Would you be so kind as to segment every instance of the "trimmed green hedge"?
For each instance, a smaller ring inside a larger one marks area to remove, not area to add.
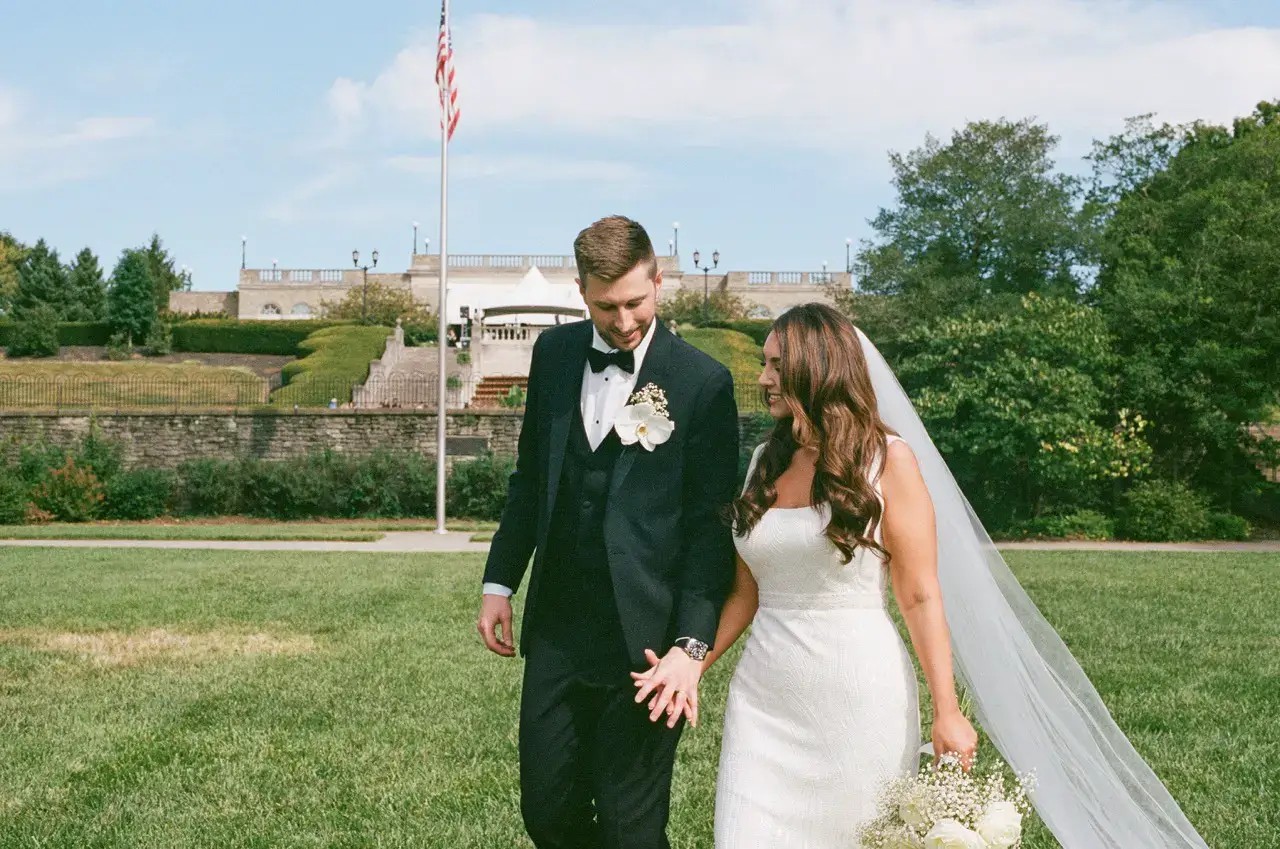
[[[57,328],[59,346],[106,346],[111,333],[110,326],[105,322],[59,322]],[[11,342],[18,323],[11,320],[0,321],[0,347],[7,347]]]
[[[773,319],[743,319],[729,321],[710,321],[699,326],[706,328],[733,330],[751,337],[761,348],[773,326]]]
[[[298,344],[302,358],[286,364],[282,370],[283,386],[271,394],[272,404],[312,406],[324,405],[333,397],[341,403],[351,400],[352,386],[367,379],[371,361],[379,358],[385,350],[386,339],[392,332],[391,328],[377,326],[344,325],[327,327],[317,331]]]
[[[317,331],[337,326],[355,326],[352,322],[331,320],[249,320],[227,319],[197,319],[176,323],[173,328],[173,347],[175,351],[214,353],[297,355],[303,341]],[[383,329],[384,336],[389,332]]]

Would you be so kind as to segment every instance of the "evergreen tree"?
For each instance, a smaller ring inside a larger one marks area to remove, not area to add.
[[[79,252],[74,263],[69,270],[69,288],[73,301],[64,316],[65,321],[100,321],[105,318],[106,308],[106,286],[98,259],[87,246]]]
[[[25,310],[29,310],[40,304],[50,305],[60,320],[65,315],[71,302],[67,271],[60,261],[56,250],[50,248],[42,238],[26,254],[18,270],[19,274],[18,289],[15,301],[15,313],[19,315]]]
[[[176,270],[174,260],[165,248],[158,234],[153,233],[150,243],[143,251],[153,288],[153,300],[158,312],[167,312],[169,303],[170,292],[184,290],[185,277]]]
[[[26,254],[26,247],[6,231],[0,231],[0,315],[11,316],[19,289],[19,267]]]
[[[151,278],[147,249],[127,249],[122,254],[113,271],[107,298],[107,318],[113,329],[126,334],[132,342],[137,343],[144,340],[157,318],[154,283]]]

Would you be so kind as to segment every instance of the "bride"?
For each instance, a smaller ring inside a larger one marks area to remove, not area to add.
[[[1162,784],[1120,731],[1068,649],[1018,585],[958,488],[902,389],[874,345],[839,312],[823,304],[806,304],[778,318],[764,346],[765,364],[760,381],[776,424],[768,440],[754,451],[742,495],[730,506],[738,554],[737,576],[703,672],[751,626],[751,633],[730,685],[716,794],[716,849],[830,849],[855,847],[858,827],[874,816],[878,789],[888,777],[913,772],[918,762],[919,710],[915,671],[886,606],[890,588],[906,625],[934,706],[931,744],[936,755],[954,751],[968,770],[976,753],[977,734],[956,703],[953,667],[972,693],[978,721],[1015,771],[1036,770],[1035,809],[1064,849],[1207,848]],[[652,668],[633,676],[654,717],[677,712]],[[682,710],[696,720],[696,698]]]

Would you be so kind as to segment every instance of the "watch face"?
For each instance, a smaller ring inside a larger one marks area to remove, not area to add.
[[[693,638],[688,638],[677,641],[677,646],[683,649],[692,659],[701,661],[705,659],[709,649],[708,645]]]

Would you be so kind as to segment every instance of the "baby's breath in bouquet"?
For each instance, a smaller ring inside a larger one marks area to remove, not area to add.
[[[1016,849],[1021,846],[1023,817],[1032,811],[1026,794],[1034,787],[1034,774],[1016,775],[1012,791],[1007,791],[1005,779],[997,772],[980,778],[963,770],[956,754],[945,754],[933,765],[926,766],[919,774],[891,779],[883,789],[876,818],[863,826],[859,833],[859,845],[865,849]]]

